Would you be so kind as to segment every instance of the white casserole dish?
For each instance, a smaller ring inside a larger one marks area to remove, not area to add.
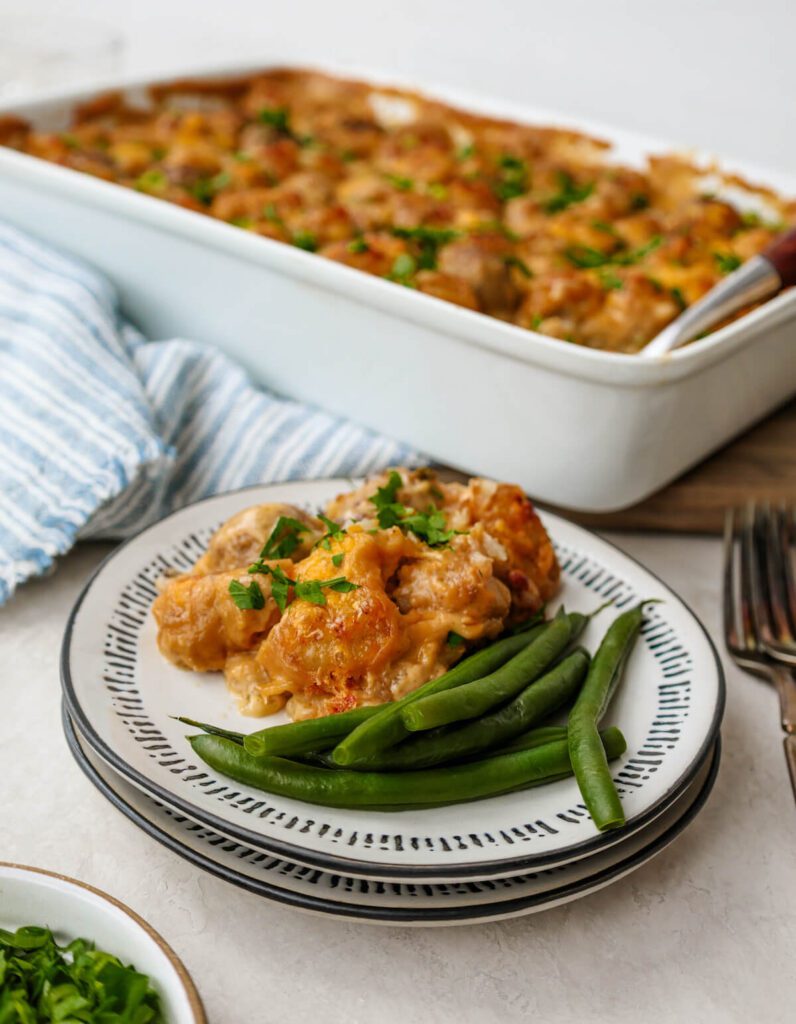
[[[123,311],[151,337],[188,336],[211,343],[245,365],[255,379],[283,393],[310,401],[408,442],[458,468],[518,482],[540,500],[583,511],[609,511],[630,505],[648,496],[796,393],[796,290],[785,293],[705,339],[660,359],[602,352],[564,343],[453,305],[136,192],[0,147],[0,215],[10,222],[79,255],[108,274],[120,291]],[[462,108],[534,123],[558,123],[613,141],[616,158],[637,165],[646,153],[670,151],[673,147],[641,136],[501,102],[485,102],[448,88],[422,90]],[[0,107],[48,130],[65,127],[73,104],[97,92],[92,88]],[[736,164],[732,170],[794,196],[796,180]],[[242,74],[251,67],[193,73],[190,77]],[[374,73],[329,67],[328,71],[381,81]],[[138,97],[148,80],[116,84]]]

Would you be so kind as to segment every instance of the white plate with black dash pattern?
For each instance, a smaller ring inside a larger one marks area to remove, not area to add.
[[[720,759],[720,738],[716,742],[691,783],[664,814],[619,846],[560,866],[498,879],[434,884],[358,878],[308,867],[246,847],[192,820],[138,790],[110,768],[79,737],[65,710],[64,729],[71,751],[86,776],[110,802],[145,833],[203,870],[263,898],[314,913],[365,922],[410,926],[439,926],[501,920],[533,913],[567,903],[601,889],[631,873],[673,842],[701,810],[714,784]]]
[[[62,654],[62,685],[69,711],[89,745],[111,766],[138,787],[195,820],[243,844],[308,865],[367,878],[428,881],[495,878],[564,863],[606,849],[652,821],[693,778],[717,734],[724,703],[724,682],[715,649],[698,619],[666,585],[616,547],[557,516],[543,515],[563,568],[559,599],[571,610],[589,612],[610,598],[619,610],[642,598],[662,601],[652,606],[605,724],[619,724],[628,741],[628,750],[614,766],[614,777],[627,815],[627,829],[600,834],[594,827],[572,779],[490,799],[429,810],[390,812],[331,809],[267,794],[218,775],[196,760],[174,715],[183,715],[244,732],[285,721],[283,714],[261,721],[239,716],[220,677],[185,672],[166,662],[157,649],[155,624],[150,611],[161,573],[187,569],[201,553],[214,529],[240,509],[261,502],[284,502],[315,510],[355,481],[337,479],[256,487],[203,500],[151,526],[113,552],[85,587],[67,623]],[[591,622],[581,641],[593,651],[614,612],[612,607]]]

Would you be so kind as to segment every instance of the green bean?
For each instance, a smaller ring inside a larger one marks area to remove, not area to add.
[[[333,760],[339,765],[346,766],[391,747],[406,737],[408,733],[401,719],[401,712],[403,708],[427,695],[436,694],[470,682],[492,672],[530,644],[547,628],[546,624],[540,624],[529,630],[500,640],[462,660],[446,673],[411,692],[399,700],[384,706],[379,713],[352,731],[333,751]]]
[[[561,610],[553,621],[521,651],[494,672],[449,692],[426,696],[402,709],[401,716],[404,725],[410,732],[423,731],[451,723],[479,717],[494,707],[510,700],[521,690],[540,675],[566,648],[572,639],[576,629],[584,627],[588,619],[580,614],[567,615]]]
[[[337,714],[267,728],[247,735],[244,739],[245,749],[254,756],[288,756],[320,751],[331,747],[357,727],[381,711],[384,705],[376,705],[357,708]]]
[[[401,773],[356,772],[307,766],[279,757],[254,757],[233,741],[221,737],[204,734],[188,738],[196,755],[213,769],[241,783],[278,795],[320,805],[347,808],[378,808],[386,810],[402,810],[409,806],[437,806],[498,795],[571,772],[567,742],[562,740],[529,749],[453,767]],[[619,730],[606,730],[606,756],[618,757],[625,749],[624,738]]]
[[[625,822],[624,811],[609,770],[604,750],[598,736],[598,725],[621,678],[624,666],[631,652],[643,621],[643,603],[617,617],[609,628],[594,657],[587,677],[579,696],[568,717],[568,739],[571,761],[582,796],[595,824],[600,831],[622,826]]]
[[[567,736],[567,730],[565,726],[540,726],[524,733],[509,744],[489,751],[489,756],[529,749],[556,741],[565,740]],[[337,768],[328,753],[312,752],[294,758],[302,763],[329,768]],[[383,770],[383,763],[374,759],[373,764],[359,766],[354,770]],[[481,754],[465,760],[475,760],[484,757],[483,751]],[[385,760],[393,751],[385,751]],[[397,750],[402,749],[400,744]]]
[[[391,749],[356,762],[353,767],[363,770],[414,770],[471,758],[508,742],[560,708],[578,692],[588,669],[589,655],[580,648],[555,666],[545,675],[529,685],[512,701],[493,713],[452,729],[444,727],[417,735]]]
[[[197,721],[190,718],[179,716],[172,716],[175,720],[192,727],[197,728],[208,734],[226,738],[238,744],[243,744],[244,740],[244,734],[228,730],[221,727]]]
[[[522,734],[504,746],[493,752],[493,755],[511,753],[567,738],[567,730],[565,726],[550,725],[537,727]]]

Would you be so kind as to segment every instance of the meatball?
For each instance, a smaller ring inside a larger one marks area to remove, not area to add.
[[[315,517],[292,505],[268,503],[249,507],[230,518],[211,537],[206,553],[198,560],[193,569],[193,573],[215,573],[247,566],[259,558],[280,517],[290,518],[301,524],[304,529],[292,528],[299,543],[291,553],[291,558],[298,560],[306,556],[314,544],[325,532],[323,524]]]
[[[253,579],[244,569],[201,575],[183,575],[167,581],[153,604],[152,610],[158,627],[157,643],[161,653],[178,667],[200,671],[215,671],[223,669],[229,654],[250,650],[258,644],[280,618],[279,608],[271,596],[269,576],[258,576],[257,581],[264,598],[264,606],[259,609],[241,609],[234,602],[228,589],[233,579],[248,587]],[[291,563],[276,562],[271,564],[283,566]]]

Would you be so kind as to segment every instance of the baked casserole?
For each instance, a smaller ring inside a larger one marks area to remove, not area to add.
[[[0,117],[0,142],[24,152],[179,205],[259,235],[293,245],[404,286],[567,342],[616,352],[636,353],[679,313],[796,219],[796,205],[764,188],[714,173],[711,180],[700,167],[679,156],[654,156],[639,170],[611,161],[608,144],[568,129],[524,125],[468,113],[415,93],[303,70],[277,69],[234,79],[185,81],[150,87],[147,105],[134,105],[112,92],[75,108],[70,129],[55,133],[36,131],[18,116]],[[752,208],[731,197],[734,191],[752,199]]]

